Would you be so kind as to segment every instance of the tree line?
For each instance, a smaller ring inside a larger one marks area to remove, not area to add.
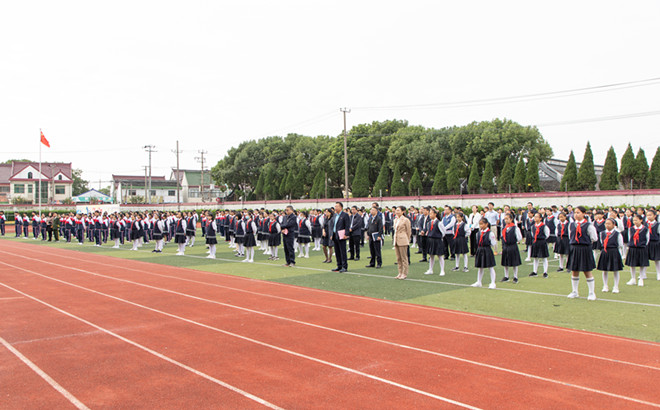
[[[438,129],[409,125],[407,121],[397,119],[353,126],[347,136],[349,191],[353,197],[381,196],[434,195],[488,192],[517,192],[540,191],[539,174],[539,163],[552,158],[553,150],[536,127],[522,125],[507,119],[497,119]],[[344,188],[344,135],[314,137],[290,133],[285,137],[275,136],[243,142],[229,151],[211,170],[213,181],[220,186],[226,184],[233,193],[231,199],[282,199],[342,197]],[[597,182],[589,143],[579,171],[572,152],[562,184],[562,190],[595,189]],[[650,186],[659,181],[648,176],[654,172],[648,170],[643,183],[636,173],[630,174],[628,151],[622,160],[621,170],[615,169],[616,176],[610,176],[609,152],[603,173],[603,179],[626,185],[631,179],[636,186]],[[634,165],[642,162],[632,155]],[[659,159],[653,163],[656,168],[660,166]],[[616,167],[616,157],[611,149]],[[601,189],[605,189],[601,180]]]

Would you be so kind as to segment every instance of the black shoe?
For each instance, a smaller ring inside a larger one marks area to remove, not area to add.
[[[359,257],[354,259],[355,261],[359,261],[361,259]]]
[[[347,272],[347,269],[341,269],[340,268],[339,273],[343,273]]]
[[[515,278],[513,278],[513,283],[516,284],[518,283],[518,278],[513,277]]]
[[[346,260],[356,260],[352,257],[351,257]]]
[[[428,262],[428,260],[426,259],[422,259],[418,262],[422,263],[420,262]]]
[[[364,267],[369,268],[373,268],[376,266],[374,265],[373,265],[369,264],[371,265],[367,265]]]
[[[455,272],[460,270],[459,269],[458,267],[457,267],[455,267],[450,270]]]
[[[548,273],[547,272],[543,274],[543,277],[546,278],[548,277]]]
[[[529,274],[529,277],[535,277],[539,275],[535,272],[533,272]]]
[[[341,270],[339,268],[335,268],[335,269],[330,270],[333,272],[338,272]]]
[[[557,272],[562,272],[565,270],[563,268],[559,268],[558,267]]]
[[[380,269],[382,267],[380,264],[376,266],[376,269]]]
[[[152,250],[152,253],[156,253],[157,251],[156,250]]]
[[[499,281],[504,282],[508,282],[509,280],[509,278],[508,277],[504,277]]]

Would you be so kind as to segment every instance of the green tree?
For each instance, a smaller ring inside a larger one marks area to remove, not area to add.
[[[289,194],[287,190],[287,179],[288,175],[283,175],[280,181],[279,190],[278,189],[279,196],[280,198],[284,198]]]
[[[658,147],[654,156],[651,167],[649,173],[647,184],[649,189],[660,189],[660,147]]]
[[[447,164],[443,159],[442,161],[438,161],[438,163],[431,192],[432,195],[443,195],[447,193]]]
[[[376,181],[373,188],[373,196],[388,196],[389,192],[389,168],[386,162],[383,162],[379,173]]]
[[[614,190],[618,189],[619,183],[618,167],[617,162],[616,154],[613,147],[610,147],[607,154],[602,173],[599,185],[599,190]]]
[[[264,197],[269,200],[282,198],[279,192],[280,184],[275,173],[275,167],[270,164],[265,167],[264,186]]]
[[[479,193],[479,190],[481,181],[480,172],[478,164],[476,157],[472,163],[468,180],[468,189],[470,194],[474,194]]]
[[[457,155],[453,155],[446,173],[447,188],[449,192],[453,194],[460,193],[460,172],[461,164],[460,160]]]
[[[590,142],[588,142],[585,151],[582,163],[580,165],[577,177],[577,181],[578,189],[586,191],[591,191],[595,190],[596,186],[597,180],[594,167],[593,154],[591,149]]]
[[[645,154],[644,150],[640,147],[636,156],[635,161],[634,183],[641,189],[645,187],[649,171],[649,166]]]
[[[395,166],[393,174],[393,178],[391,188],[391,192],[392,196],[406,196],[407,194],[406,190],[406,186],[403,182],[401,176],[400,169],[399,171],[399,166]]]
[[[408,188],[409,186],[408,192],[412,195],[419,195],[423,194],[423,188],[421,178],[418,169],[415,168],[414,172],[409,182]]]
[[[310,198],[315,199],[319,199],[324,197],[325,183],[324,179],[324,175],[325,175],[323,170],[319,170],[315,176],[313,185],[310,191]]]
[[[577,176],[578,172],[574,154],[571,150],[564,173],[562,177],[560,187],[561,191],[577,191]]]
[[[76,196],[80,195],[85,192],[89,191],[88,185],[89,181],[82,179],[82,169],[72,169],[72,181],[73,179],[72,188],[72,196]]]
[[[526,184],[527,169],[524,160],[523,156],[521,155],[516,166],[513,183],[517,192],[525,192],[527,187]]]
[[[265,172],[262,171],[259,175],[258,181],[256,185],[254,190],[254,194],[259,198],[259,197],[263,197],[264,193],[264,186]]]
[[[360,198],[369,196],[369,190],[370,186],[368,166],[364,158],[359,160],[355,174],[351,186],[353,197],[360,197]]]
[[[495,190],[494,179],[493,161],[491,157],[487,157],[485,166],[483,174],[481,180],[481,188],[488,193],[494,193]]]
[[[527,172],[525,181],[527,189],[532,192],[538,192],[541,190],[539,178],[539,162],[535,155],[532,155],[527,166]]]
[[[620,170],[619,174],[620,180],[623,185],[627,189],[632,187],[631,183],[633,180],[635,172],[635,156],[631,144],[629,143],[627,148],[623,156],[622,155]]]
[[[498,192],[502,193],[505,192],[509,192],[509,190],[513,189],[513,185],[514,169],[512,163],[511,156],[508,156],[506,159],[500,175],[497,179]]]

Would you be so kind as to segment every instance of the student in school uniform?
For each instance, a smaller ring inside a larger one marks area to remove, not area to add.
[[[244,251],[245,258],[242,262],[254,263],[254,248],[256,245],[256,240],[255,236],[257,231],[257,226],[252,216],[247,212],[241,223],[241,228],[244,233],[244,239],[242,244]]]
[[[429,269],[423,274],[430,275],[434,274],[435,257],[437,256],[440,267],[440,276],[445,276],[445,242],[442,240],[446,233],[444,225],[438,217],[438,211],[434,208],[432,208],[429,213],[430,218],[428,231],[426,235],[427,253],[429,257]]]
[[[142,229],[141,217],[139,213],[135,213],[135,214],[132,218],[129,226],[130,238],[133,245],[130,251],[137,251],[140,244],[140,239],[142,236],[141,228]]]
[[[322,225],[321,221],[323,219],[318,209],[315,209],[309,212],[311,212],[310,218],[310,222],[312,227],[312,236],[314,244],[313,251],[321,251],[322,229]]]
[[[268,244],[270,251],[270,255],[269,259],[274,261],[279,260],[278,255],[278,249],[281,243],[281,238],[280,234],[281,230],[280,224],[277,219],[277,214],[273,211],[269,216],[266,227],[268,232]]]
[[[553,249],[554,259],[558,259],[558,255],[554,252],[554,248],[557,241],[556,231],[556,227],[558,219],[551,208],[545,208],[545,215],[544,224],[548,227],[549,235],[546,241],[548,245],[549,251],[552,244]]]
[[[593,226],[596,230],[598,237],[605,229],[605,223],[604,212],[601,210],[596,210],[594,214]],[[592,247],[594,251],[594,258],[597,260],[602,245],[600,241],[596,241]]]
[[[608,281],[608,273],[612,271],[614,280],[612,293],[619,293],[619,273],[623,268],[623,263],[622,259],[623,251],[623,242],[622,235],[616,229],[616,220],[608,218],[604,223],[606,229],[598,235],[601,243],[601,251],[597,265],[597,269],[602,271],[603,285],[602,292],[609,292]]]
[[[469,252],[468,241],[468,237],[472,234],[470,229],[465,221],[465,215],[461,212],[457,212],[455,216],[456,218],[456,224],[452,232],[447,233],[453,235],[454,251],[456,256],[455,261],[455,266],[451,271],[459,271],[461,256],[463,257],[464,264],[463,271],[468,273],[468,256]]]
[[[332,238],[333,237],[332,226],[331,222],[334,218],[334,208],[329,208],[324,211],[324,217],[322,233],[322,242],[323,251],[325,259],[322,263],[332,263],[332,260],[334,245]]]
[[[363,234],[363,218],[359,215],[357,206],[352,206],[350,212],[351,212],[350,219],[350,223],[348,232],[349,238],[349,250],[350,256],[348,260],[360,261],[360,241]]]
[[[244,248],[245,232],[243,222],[244,216],[241,212],[237,212],[234,222],[235,227],[234,234],[235,237],[234,242],[236,246],[235,257],[241,257],[245,256]]]
[[[647,221],[647,227],[649,231],[649,240],[647,248],[648,250],[649,260],[654,262],[657,274],[657,280],[660,280],[660,239],[659,224],[657,220],[657,215],[656,211],[652,210],[648,210],[646,213]]]
[[[557,272],[560,272],[564,271],[564,264],[567,260],[569,254],[570,248],[569,238],[568,234],[569,222],[565,213],[564,212],[560,212],[557,218],[558,222],[556,226],[556,235],[557,241],[555,244],[554,254],[558,255],[559,265]]]
[[[621,232],[623,237],[624,245],[624,255],[628,254],[627,253],[627,245],[629,241],[629,237],[628,236],[629,232],[632,227],[633,223],[633,212],[630,208],[626,209],[623,217],[622,218],[622,222],[623,228]]]
[[[538,276],[539,261],[542,261],[544,270],[543,277],[548,278],[548,260],[549,254],[547,242],[547,238],[549,237],[550,230],[543,222],[542,216],[540,212],[537,212],[534,216],[534,220],[535,222],[532,228],[532,238],[531,253],[530,255],[533,261],[533,272],[529,274],[530,277],[534,277]]]
[[[513,268],[513,277],[512,281],[514,284],[518,283],[518,268],[522,263],[518,246],[518,243],[523,239],[521,231],[514,221],[514,217],[511,213],[507,213],[504,217],[505,225],[502,230],[501,237],[502,244],[501,263],[504,269],[504,278],[500,281],[505,282],[509,281],[509,269]]]
[[[174,222],[174,230],[175,234],[174,238],[176,242],[178,247],[177,256],[183,256],[185,251],[186,239],[186,234],[187,224],[186,220],[181,212],[177,212]]]
[[[311,223],[308,219],[308,213],[305,211],[301,211],[298,213],[297,224],[297,229],[298,233],[296,241],[298,245],[298,252],[299,250],[298,258],[309,258],[309,247],[312,239],[311,232]]]
[[[5,236],[5,231],[6,217],[4,213],[4,211],[0,211],[0,234],[1,236]]]
[[[411,206],[409,209],[409,212],[406,217],[410,220],[411,224],[412,237],[411,238],[411,244],[410,248],[418,247],[417,236],[418,238],[418,231],[419,231],[417,223],[418,217],[419,216],[415,207]],[[419,249],[417,253],[422,253]]]
[[[634,214],[632,218],[633,224],[629,231],[629,238],[628,249],[626,257],[625,264],[631,268],[631,280],[627,282],[627,285],[636,285],[643,286],[646,278],[646,271],[649,264],[648,252],[649,234],[648,227],[643,223],[642,216],[638,214]],[[640,269],[639,282],[636,278],[636,271],[638,267]]]
[[[19,238],[21,237],[22,229],[22,218],[19,213],[14,213],[14,217],[15,235],[18,239]]]
[[[525,261],[531,261],[531,253],[532,249],[534,228],[533,227],[535,223],[534,218],[534,212],[528,211],[522,215],[524,215],[523,222],[525,229],[525,238],[526,252],[527,256]]]
[[[482,287],[482,281],[486,268],[490,271],[491,282],[489,285],[489,289],[496,289],[496,273],[494,267],[497,265],[494,257],[494,249],[497,244],[495,233],[490,230],[490,223],[486,218],[482,218],[479,224],[479,232],[477,236],[477,243],[478,247],[475,256],[475,267],[478,268],[478,274],[477,281],[470,286],[475,287]]]
[[[479,222],[481,218],[481,214],[478,212],[478,208],[476,205],[472,205],[471,210],[472,208],[472,213],[468,217],[466,221],[467,225],[471,232],[470,237],[470,255],[473,256],[475,255],[477,247],[476,238],[477,233],[479,230]]]
[[[36,214],[35,212],[32,212],[32,218],[33,238],[34,240],[38,239],[39,234],[40,230],[40,219]]]
[[[216,252],[217,240],[218,228],[217,219],[213,218],[212,213],[206,210],[205,216],[202,218],[203,224],[206,223],[206,226],[204,227],[205,239],[206,244],[209,246],[209,253],[207,258],[212,259],[216,259]]]
[[[443,224],[444,232],[452,232],[456,223],[456,219],[453,214],[453,209],[448,205],[444,205],[444,213],[441,219],[441,223]],[[445,248],[444,253],[445,259],[449,259],[455,255],[454,250],[453,235],[444,235],[443,240]]]
[[[572,291],[567,298],[579,298],[578,292],[580,276],[580,272],[583,272],[586,278],[589,293],[587,298],[589,301],[596,300],[594,279],[592,272],[596,265],[592,249],[592,243],[598,239],[596,231],[592,224],[586,220],[586,208],[580,206],[573,208],[574,216],[574,221],[569,226],[569,233],[570,251],[568,260],[567,269],[572,272]]]
[[[114,242],[114,246],[112,248],[116,249],[120,247],[120,238],[121,234],[120,223],[117,218],[114,214],[110,216],[110,240]]]

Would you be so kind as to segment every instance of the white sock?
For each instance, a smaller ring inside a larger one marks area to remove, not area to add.
[[[491,284],[495,284],[496,280],[496,272],[493,266],[492,268],[491,266],[490,270]]]
[[[210,245],[210,255],[214,256],[215,258],[216,250],[216,246],[217,245],[214,244]]]
[[[603,281],[603,285],[604,287],[608,286],[608,273],[607,271],[603,271],[602,274]]]
[[[559,268],[563,269],[564,265],[564,264],[563,260],[564,256],[565,255],[559,254]]]
[[[195,236],[192,236],[191,238],[191,242],[190,246],[192,247],[194,245],[195,241]]]
[[[468,254],[465,254],[464,257],[464,268],[467,269],[468,267],[468,263],[469,257],[468,259]]]
[[[455,268],[457,269],[459,268],[460,260],[460,256],[457,256],[455,260]]]
[[[595,288],[595,281],[593,277],[591,278],[587,278],[587,283],[589,294],[591,295],[595,293],[594,286]]]
[[[548,258],[544,258],[543,261],[544,274],[545,273],[549,272],[548,271]]]
[[[531,246],[530,246],[527,251],[527,259],[531,259]]]
[[[518,268],[516,265],[514,268],[513,266],[514,278],[516,278],[518,277]]]
[[[572,288],[573,292],[578,293],[579,280],[580,280],[579,276],[577,277],[572,277]]]
[[[275,258],[277,258],[278,254],[278,249],[280,248],[276,247],[273,247],[273,253]]]
[[[636,267],[631,267],[631,278],[632,280],[636,280]]]
[[[616,272],[613,272],[614,281],[613,286],[614,288],[618,288],[619,284],[619,282],[620,276],[618,271],[614,271]]]
[[[509,277],[509,267],[504,267],[504,277],[507,278]]]
[[[310,244],[308,243],[306,244],[305,245],[305,256],[308,257],[309,257],[309,250]]]
[[[478,271],[478,278],[477,282],[480,284],[482,284],[482,280],[484,275],[484,268],[479,268]]]
[[[435,260],[435,255],[430,255],[429,264],[429,271],[433,271]]]
[[[646,273],[647,267],[640,267],[640,273],[639,278],[642,279],[647,279]]]
[[[660,280],[660,261],[654,261],[657,274],[657,279]]]
[[[440,265],[440,272],[443,276],[445,272],[445,262],[444,255],[442,255],[438,256],[438,257]]]
[[[533,272],[539,273],[538,272],[539,260],[538,258],[534,258],[533,263]]]

